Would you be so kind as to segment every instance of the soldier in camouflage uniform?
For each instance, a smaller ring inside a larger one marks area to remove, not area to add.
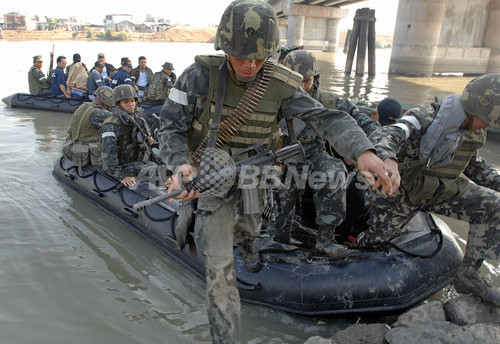
[[[154,101],[167,100],[168,96],[171,89],[175,83],[176,79],[176,75],[171,71],[174,69],[172,63],[166,61],[162,66],[162,70],[158,72],[154,73],[150,86],[147,90],[146,95],[146,101]]]
[[[28,73],[29,92],[33,95],[40,96],[51,96],[50,87],[50,82],[45,75],[41,69],[43,64],[43,60],[41,55],[37,55],[33,57],[33,65],[30,69]]]
[[[346,203],[346,181],[347,171],[343,162],[327,153],[324,140],[317,136],[315,132],[306,126],[304,122],[296,119],[294,127],[297,137],[304,147],[306,155],[306,163],[293,166],[283,175],[286,179],[292,168],[296,168],[297,174],[303,181],[303,189],[308,186],[312,189],[313,197],[316,213],[315,222],[318,227],[318,234],[315,248],[317,252],[323,253],[332,258],[338,258],[348,254],[348,249],[336,243],[335,234],[335,228],[345,219]],[[283,65],[302,75],[301,88],[318,101],[326,108],[335,108],[335,96],[330,92],[325,92],[319,89],[319,68],[313,54],[304,50],[296,50],[289,53],[284,59]],[[276,241],[288,244],[292,241],[291,234],[295,206],[299,193],[299,187],[295,179],[289,179],[287,187],[280,193],[279,197],[281,212],[277,215],[275,223],[271,223],[270,233]],[[313,185],[307,185],[310,175],[318,173],[325,176],[338,178],[334,181]],[[285,143],[289,140],[288,129],[284,120],[279,123],[286,136]]]
[[[95,91],[95,97],[92,102],[85,102],[78,108],[72,116],[67,140],[62,147],[63,154],[73,162],[77,166],[82,167],[89,163],[93,165],[101,165],[101,155],[99,149],[101,138],[100,131],[105,120],[112,114],[109,109],[113,104],[113,91],[110,87],[102,86]]]
[[[479,269],[484,259],[500,259],[500,177],[498,171],[490,167],[478,154],[478,149],[485,144],[487,127],[500,128],[500,74],[489,74],[472,80],[465,88],[462,95],[454,95],[444,98],[437,112],[421,107],[410,110],[394,125],[384,127],[372,134],[370,138],[377,148],[379,154],[386,164],[390,177],[396,181],[401,177],[401,187],[393,198],[388,199],[372,192],[369,197],[373,212],[369,222],[369,229],[358,237],[356,243],[360,246],[368,246],[391,239],[420,209],[469,222],[470,226],[464,258],[454,282],[456,290],[462,293],[472,293],[489,303],[500,307],[500,290],[492,287],[479,276]],[[461,172],[470,179],[462,177]]]
[[[141,107],[137,107],[138,97],[134,89],[131,85],[119,85],[114,89],[113,96],[113,103],[115,106],[113,114],[105,120],[101,130],[101,140],[102,146],[101,153],[103,169],[111,176],[126,186],[132,186],[136,184],[136,177],[153,178],[157,175],[158,166],[154,162],[150,161],[151,150],[150,146],[155,143]]]
[[[190,155],[207,135],[214,112],[219,75],[227,68],[227,77],[222,107],[222,121],[232,115],[245,90],[262,77],[263,66],[271,66],[272,72],[267,89],[249,121],[222,147],[233,153],[258,142],[271,149],[276,149],[279,142],[278,122],[281,118],[297,116],[350,157],[357,159],[361,170],[375,172],[379,177],[373,187],[383,186],[383,192],[393,192],[389,178],[385,176],[383,164],[372,151],[373,147],[349,115],[344,112],[326,109],[300,89],[301,76],[267,59],[279,49],[279,33],[277,19],[272,6],[259,0],[238,0],[232,2],[225,11],[217,30],[215,48],[224,51],[227,55],[196,56],[195,63],[185,69],[172,90],[160,114],[161,127],[158,134],[162,159],[174,173],[169,191],[179,189],[178,172],[185,178],[193,178],[196,173],[191,163]],[[176,198],[186,201],[198,198],[194,236],[197,247],[205,257],[207,305],[213,343],[240,343],[240,303],[234,268],[233,239],[243,255],[257,256],[257,260],[245,260],[246,266],[254,271],[259,268],[259,256],[253,241],[259,230],[263,200],[257,213],[244,214],[240,189],[234,185],[223,198],[204,193],[199,194],[194,190],[185,190]]]

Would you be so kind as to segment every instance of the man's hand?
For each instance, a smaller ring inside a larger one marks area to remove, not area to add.
[[[376,154],[371,151],[366,151],[359,156],[357,161],[359,170],[365,177],[372,186],[372,190],[376,190],[382,185],[381,193],[384,195],[393,196],[395,190],[393,187],[389,174],[386,170],[386,166],[382,160],[376,156]]]
[[[180,189],[180,184],[178,178],[178,173],[181,172],[182,174],[182,182],[186,183],[193,180],[197,173],[193,166],[189,164],[182,164],[177,170],[177,174],[172,175],[165,183],[168,188],[169,193],[174,191]],[[175,199],[179,199],[185,202],[199,197],[199,193],[194,190],[184,190],[182,193],[175,197]],[[172,202],[172,199],[169,199],[169,202]]]
[[[129,187],[135,185],[136,181],[134,177],[129,176],[125,176],[120,182],[124,185]]]
[[[394,192],[399,188],[401,180],[401,177],[399,173],[398,164],[396,160],[391,158],[384,160],[385,168],[388,175],[391,180],[392,187]]]

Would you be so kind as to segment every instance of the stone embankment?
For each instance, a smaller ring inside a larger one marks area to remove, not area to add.
[[[475,297],[468,295],[460,295],[445,303],[434,301],[418,306],[399,316],[396,322],[390,324],[384,323],[356,324],[338,332],[328,339],[316,336],[309,339],[305,344],[420,344],[424,343],[443,344],[500,344],[500,309],[480,302]]]

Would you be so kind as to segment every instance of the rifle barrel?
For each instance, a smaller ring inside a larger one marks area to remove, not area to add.
[[[184,191],[183,189],[179,189],[172,192],[161,195],[158,196],[151,199],[146,200],[133,204],[132,207],[135,212],[137,212],[146,208],[153,205],[166,200],[174,197],[178,195]]]

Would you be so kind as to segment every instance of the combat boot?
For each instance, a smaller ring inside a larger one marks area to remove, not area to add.
[[[261,263],[260,256],[259,252],[255,245],[253,241],[245,241],[244,243],[238,244],[238,246],[246,267],[250,272],[257,272],[260,268]]]
[[[479,271],[483,261],[482,259],[478,260],[469,257],[465,257],[454,280],[454,287],[458,293],[468,294],[472,294],[478,297],[484,301],[497,307],[500,307],[500,288],[494,288],[480,276]]]
[[[337,259],[342,258],[347,256],[349,252],[348,248],[342,245],[336,243],[334,236],[334,227],[327,225],[321,225],[318,229],[318,234],[315,247],[315,250],[320,253],[324,253],[328,257]]]

